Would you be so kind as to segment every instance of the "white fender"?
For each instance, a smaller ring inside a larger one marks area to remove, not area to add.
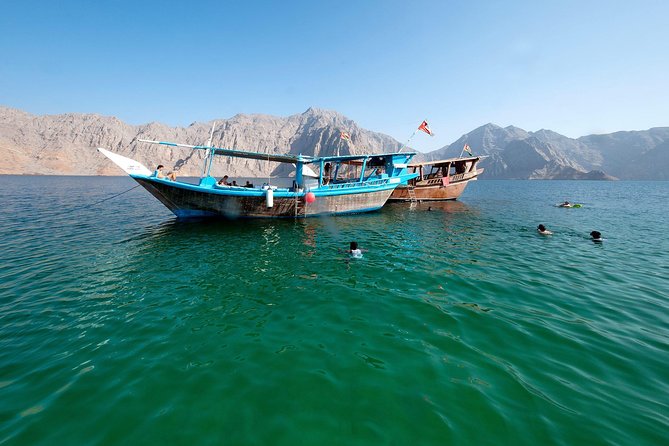
[[[270,188],[269,187],[266,191],[266,204],[267,208],[272,208],[273,206],[273,190]]]

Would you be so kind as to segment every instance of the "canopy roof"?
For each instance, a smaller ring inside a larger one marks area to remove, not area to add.
[[[227,156],[286,163],[315,163],[335,161],[345,161],[362,160],[367,158],[378,157],[378,158],[397,155],[403,155],[409,157],[415,155],[415,152],[404,152],[356,155],[330,156],[317,157],[291,154],[272,154],[246,151],[234,149],[222,148],[200,145],[189,145],[177,143],[160,141],[144,140],[137,141],[154,144],[195,149],[208,150],[212,150],[215,155]]]
[[[463,162],[481,159],[487,156],[471,156],[469,157],[462,157],[446,159],[421,162],[414,162],[409,164],[409,167],[415,167],[431,165],[435,166],[439,166],[444,165],[458,161]]]

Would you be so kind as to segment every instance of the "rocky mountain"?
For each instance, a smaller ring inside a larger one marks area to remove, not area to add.
[[[666,170],[669,166],[669,127],[661,127],[642,131],[626,131],[603,135],[591,135],[578,138],[578,140],[594,150],[602,153],[602,160],[596,167],[601,169],[621,179],[652,180],[664,180],[669,179],[669,174]]]
[[[116,118],[90,114],[70,114],[47,116],[37,116],[13,109],[0,107],[0,154],[5,161],[0,167],[0,174],[119,175],[124,174],[95,149],[103,147],[141,162],[151,169],[160,163],[184,176],[199,176],[202,172],[204,151],[140,143],[139,139],[171,141],[194,145],[208,143],[213,122],[194,123],[187,127],[170,127],[157,123],[135,126],[124,123]],[[301,153],[305,155],[318,155],[336,153],[346,154],[353,150],[362,153],[370,150],[377,152],[398,150],[401,144],[389,136],[359,128],[356,123],[337,112],[310,108],[304,113],[287,117],[276,117],[265,115],[237,115],[229,119],[217,120],[212,140],[212,145],[268,153]],[[218,157],[211,173],[221,176],[225,173],[237,176],[260,177],[279,174],[277,164],[253,160]],[[343,129],[349,133],[354,144],[350,146],[339,137]]]
[[[592,135],[574,139],[543,129],[536,132],[528,132],[513,126],[503,128],[493,124],[487,124],[464,135],[452,144],[425,155],[426,160],[459,156],[465,143],[476,153],[489,156],[480,163],[486,170],[485,178],[560,179],[624,179],[655,180],[668,178],[667,169],[669,165],[669,127],[649,129],[645,131],[621,132],[605,135]]]
[[[123,175],[118,168],[97,152],[96,147],[103,147],[141,162],[151,169],[160,163],[184,176],[200,176],[202,169],[204,152],[182,148],[160,146],[141,143],[139,139],[172,141],[195,145],[207,143],[213,122],[194,123],[187,127],[171,127],[158,123],[133,126],[114,118],[94,114],[32,115],[15,109],[0,107],[0,154],[4,161],[0,166],[0,174],[91,175]],[[644,131],[618,132],[606,135],[591,135],[573,139],[545,129],[530,133],[514,126],[502,127],[489,123],[467,133],[451,144],[433,152],[418,155],[417,160],[440,159],[459,156],[465,143],[477,154],[488,155],[481,165],[487,169],[482,179],[614,179],[669,180],[669,127],[655,128]],[[240,114],[228,119],[217,119],[212,141],[212,145],[268,153],[287,153],[315,155],[397,151],[402,144],[389,136],[360,128],[355,122],[334,111],[310,108],[303,113],[285,117]],[[218,157],[212,171],[214,175],[260,177],[285,174],[284,167],[261,161]],[[340,139],[340,131],[349,131],[354,145],[349,145]]]
[[[551,131],[543,130],[534,133],[512,126],[504,128],[489,123],[466,134],[454,143],[427,155],[435,159],[459,156],[464,145],[468,144],[476,154],[481,154],[489,156],[481,162],[481,167],[486,168],[486,178],[491,179],[583,179],[593,177],[579,161],[584,158],[579,153],[579,144],[573,144],[568,138]]]

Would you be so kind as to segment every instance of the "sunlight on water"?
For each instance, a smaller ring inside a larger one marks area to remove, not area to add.
[[[669,358],[669,248],[665,219],[669,183],[520,181],[479,181],[472,184],[459,202],[408,205],[392,204],[372,214],[291,221],[180,222],[141,188],[93,207],[89,205],[134,186],[128,178],[0,177],[0,247],[3,257],[0,280],[0,444],[107,444],[111,443],[306,444],[663,444],[669,436],[667,362]],[[351,259],[344,253],[353,239],[366,251],[362,259]],[[585,205],[578,210],[553,206],[566,198]],[[594,244],[587,235],[594,229],[604,233],[605,243]],[[543,222],[555,234],[541,237],[534,228]]]

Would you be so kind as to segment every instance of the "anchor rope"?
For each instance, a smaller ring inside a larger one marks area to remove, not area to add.
[[[70,211],[74,211],[78,210],[95,206],[99,204],[117,197],[133,190],[142,185],[137,185],[129,189],[122,192],[106,198],[91,204],[86,205],[75,208]]]

